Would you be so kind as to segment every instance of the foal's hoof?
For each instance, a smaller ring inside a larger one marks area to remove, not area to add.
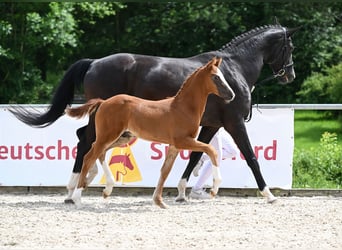
[[[162,200],[162,199],[153,198],[153,200],[154,204],[158,206],[163,209],[167,209],[168,207]]]
[[[105,199],[109,197],[111,195],[105,194],[107,193],[103,191],[102,193],[103,195],[104,200]]]
[[[73,200],[70,198],[66,198],[64,201],[65,204],[75,204]]]
[[[210,190],[210,194],[212,197],[212,198],[216,197],[217,193],[218,192],[214,192],[213,190]]]
[[[157,203],[155,202],[156,205],[163,209],[167,209],[168,207],[168,205],[167,205],[163,202],[162,201]]]

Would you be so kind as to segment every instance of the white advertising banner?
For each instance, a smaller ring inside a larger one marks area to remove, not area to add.
[[[19,121],[5,108],[0,108],[0,115],[1,126],[0,135],[0,185],[5,186],[64,186],[68,183],[76,154],[76,145],[78,141],[75,133],[78,128],[87,124],[88,118],[79,120],[64,116],[50,126],[43,128],[32,128]],[[253,119],[246,124],[251,143],[261,168],[262,173],[268,186],[289,189],[292,185],[292,162],[294,142],[294,109],[253,109]],[[129,144],[107,152],[106,160],[110,167],[118,185],[149,187],[156,187],[160,171],[168,145],[136,139]],[[220,170],[223,178],[221,188],[253,188],[257,187],[255,180],[242,155],[238,154],[235,158],[224,160]],[[179,155],[165,184],[166,187],[176,187],[189,159],[190,154],[189,150],[183,150]],[[101,166],[99,172],[91,185],[101,185],[105,182]],[[189,187],[195,183],[196,177],[190,176]],[[213,184],[208,180],[208,185]]]

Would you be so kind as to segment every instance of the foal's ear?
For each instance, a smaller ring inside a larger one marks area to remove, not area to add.
[[[219,67],[222,61],[222,58],[216,58],[215,56],[215,61],[214,65],[217,67]]]

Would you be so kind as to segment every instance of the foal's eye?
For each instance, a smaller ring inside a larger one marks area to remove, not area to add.
[[[220,77],[218,75],[214,75],[214,79],[218,81],[219,79],[220,81]]]

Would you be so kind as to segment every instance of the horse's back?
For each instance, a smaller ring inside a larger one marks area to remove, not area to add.
[[[161,57],[135,54],[125,53],[118,53],[102,58],[94,60],[84,78],[84,86],[86,99],[98,97],[105,99],[118,94],[127,94],[137,96],[145,99],[158,100],[175,95],[187,76],[198,67],[202,64],[194,59]]]

